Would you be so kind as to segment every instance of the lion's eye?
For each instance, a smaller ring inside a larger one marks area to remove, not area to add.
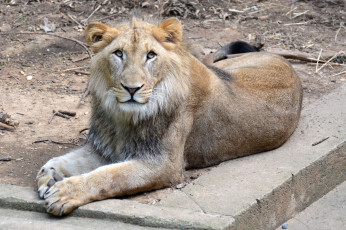
[[[148,60],[153,58],[158,55],[154,52],[152,51],[151,51],[147,54],[147,58]]]
[[[115,55],[121,58],[123,57],[123,52],[120,50],[116,50],[114,53]]]

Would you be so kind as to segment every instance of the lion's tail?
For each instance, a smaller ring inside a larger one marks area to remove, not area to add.
[[[238,54],[250,52],[256,52],[256,51],[253,46],[252,46],[246,42],[242,41],[234,41],[236,42],[232,42],[222,47],[216,52],[214,54],[214,59],[213,61],[214,63],[221,60],[226,59],[227,59],[227,55]]]

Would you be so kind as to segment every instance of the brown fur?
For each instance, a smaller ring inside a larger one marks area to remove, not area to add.
[[[302,96],[302,88],[299,79],[290,65],[280,57],[263,53],[249,53],[237,58],[221,61],[209,68],[200,62],[189,53],[182,40],[182,24],[176,19],[170,18],[158,25],[151,24],[136,18],[129,23],[122,24],[114,28],[98,23],[93,23],[88,26],[85,35],[88,43],[96,54],[91,63],[92,107],[91,127],[87,145],[60,157],[50,160],[43,166],[38,175],[39,195],[46,200],[47,211],[55,215],[67,214],[75,208],[91,201],[132,194],[173,185],[183,181],[183,169],[211,166],[230,159],[277,148],[285,142],[296,128],[300,115]],[[146,55],[153,51],[156,55]]]

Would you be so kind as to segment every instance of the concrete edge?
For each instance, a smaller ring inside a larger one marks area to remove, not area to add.
[[[261,198],[257,199],[257,204],[252,205],[241,213],[233,217],[212,213],[206,213],[196,210],[144,204],[124,199],[112,199],[91,203],[83,206],[69,214],[76,217],[81,217],[114,220],[136,225],[152,227],[190,229],[274,229],[287,220],[291,218],[297,213],[303,210],[312,203],[333,189],[339,184],[346,180],[346,140],[331,150],[327,154],[295,174],[288,180],[276,188],[270,193],[265,195]],[[45,212],[43,201],[38,199],[35,189],[11,185],[1,184],[0,199],[0,206],[4,208],[40,212]]]
[[[200,211],[162,206],[157,206],[139,203],[135,201],[124,200],[120,199],[110,199],[96,202],[85,205],[75,210],[71,213],[69,215],[76,217],[102,219],[119,221],[124,223],[150,227],[188,229],[222,229],[230,227],[234,220],[231,216],[227,216],[216,214],[204,213]],[[45,213],[46,211],[43,204],[44,200],[38,200],[36,192],[33,188],[23,187],[4,184],[0,184],[1,189],[0,192],[0,207],[10,209],[39,212]]]
[[[260,199],[256,199],[257,203],[251,206],[237,216],[234,216],[235,220],[229,229],[239,230],[252,229],[275,229],[298,213],[302,211],[311,204],[319,199],[337,186],[346,180],[346,141],[344,141],[335,148],[331,150],[327,154],[295,174],[292,174],[291,178]]]
[[[144,204],[134,201],[115,199],[107,200],[91,203],[81,207],[72,214],[82,217],[109,219],[115,219],[127,223],[144,226],[157,227],[187,229],[222,229],[231,226],[234,221],[233,217],[218,214],[206,213],[199,211],[188,209],[184,209],[173,207],[159,206]]]

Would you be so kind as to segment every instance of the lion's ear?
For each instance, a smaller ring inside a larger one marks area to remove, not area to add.
[[[164,30],[167,34],[167,38],[166,36],[167,41],[175,43],[183,41],[182,40],[182,30],[183,30],[181,22],[178,19],[174,18],[168,18],[159,25],[160,28]]]
[[[169,18],[164,21],[157,27],[154,29],[153,33],[155,37],[158,41],[162,42],[165,47],[169,49],[173,49],[175,45],[183,40],[182,35],[182,30],[183,30],[181,22],[178,19],[174,18]]]
[[[113,28],[101,23],[96,22],[88,25],[87,29],[85,31],[85,38],[92,51],[96,53],[103,49],[106,46],[120,33],[117,29]]]

